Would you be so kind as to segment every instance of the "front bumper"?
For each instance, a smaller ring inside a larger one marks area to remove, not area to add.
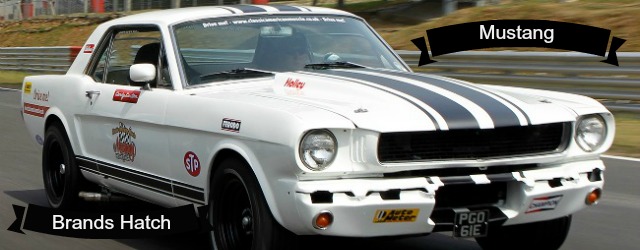
[[[296,183],[294,196],[298,219],[284,221],[284,226],[298,235],[309,235],[314,234],[355,237],[370,237],[421,234],[439,231],[452,231],[454,211],[482,209],[489,209],[491,214],[490,226],[519,224],[553,219],[574,213],[588,206],[585,202],[586,195],[594,189],[603,187],[603,175],[604,165],[601,159],[560,164],[538,169],[505,173],[442,177],[430,176],[403,178],[383,178],[300,181]],[[325,230],[315,229],[312,223],[318,212],[329,210],[334,216],[334,223]],[[400,215],[408,211],[411,217],[401,216],[384,221],[380,221],[381,214],[396,213]]]

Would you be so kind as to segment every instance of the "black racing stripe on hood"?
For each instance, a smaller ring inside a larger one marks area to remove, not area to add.
[[[379,90],[395,96],[404,100],[410,103],[427,115],[433,124],[436,130],[437,130],[441,129],[437,121],[431,113],[416,103],[409,99],[405,97],[389,91],[385,89],[373,86],[371,86]],[[339,80],[341,80],[341,79],[334,76],[323,74],[322,73],[322,77],[331,78]],[[312,76],[316,76],[318,75],[309,74],[309,72],[306,72],[300,71],[296,73],[305,74],[307,74]],[[356,82],[360,82],[358,81],[353,81]]]
[[[297,8],[292,6],[282,5],[270,5],[268,6],[273,7],[279,10],[280,11],[301,11],[301,10]]]
[[[495,99],[495,98],[474,89],[454,83],[424,75],[420,75],[408,73],[385,71],[378,71],[365,69],[365,71],[370,71],[376,73],[380,73],[407,78],[435,86],[455,93],[475,103],[486,111],[492,119],[495,127],[521,126],[520,122],[516,114],[510,109],[502,103]]]
[[[444,118],[450,130],[451,129],[475,129],[479,128],[479,123],[469,110],[458,103],[435,92],[410,84],[389,78],[376,76],[358,72],[356,70],[348,71],[341,71],[325,70],[323,73],[352,78],[364,80],[368,82],[396,90],[419,100],[432,108]]]
[[[231,5],[233,6],[229,6],[240,10],[245,13],[250,13],[263,12],[267,12],[267,10],[259,7],[247,5]]]

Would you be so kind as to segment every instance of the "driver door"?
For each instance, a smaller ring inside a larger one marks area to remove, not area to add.
[[[96,162],[96,172],[119,181],[102,183],[108,186],[145,197],[152,191],[165,195],[161,202],[170,205],[175,204],[169,179],[170,172],[166,163],[168,159],[168,133],[163,131],[166,102],[173,93],[169,79],[166,74],[160,73],[163,67],[160,31],[152,27],[129,27],[125,29],[113,30],[110,39],[105,39],[105,44],[100,45],[89,73],[94,82],[85,86],[86,100],[84,104],[84,113],[78,116],[80,139],[85,151],[85,160]],[[157,79],[147,84],[132,82],[129,78],[129,66],[138,63],[153,63],[157,69]]]

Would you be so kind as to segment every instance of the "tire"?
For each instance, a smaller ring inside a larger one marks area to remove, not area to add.
[[[75,160],[75,155],[64,130],[57,123],[46,129],[45,138],[43,145],[42,165],[43,179],[47,198],[51,207],[56,208],[65,209],[72,208],[78,202],[79,182],[79,172]]]
[[[296,249],[296,236],[284,228],[273,218],[256,177],[248,165],[242,160],[234,158],[227,158],[219,165],[214,174],[212,181],[209,203],[209,221],[213,227],[213,231],[209,235],[213,249],[233,250],[238,249],[242,250],[291,249]]]
[[[571,220],[571,215],[547,221],[538,222],[519,225],[507,226],[497,228],[489,230],[487,237],[475,238],[479,245],[484,249],[557,249],[561,247],[567,236],[570,228]]]

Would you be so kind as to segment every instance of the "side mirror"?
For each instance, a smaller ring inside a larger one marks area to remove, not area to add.
[[[143,63],[141,64],[135,64],[131,66],[129,72],[129,76],[131,80],[132,81],[136,83],[148,83],[152,81],[156,78],[156,68],[153,64]]]

